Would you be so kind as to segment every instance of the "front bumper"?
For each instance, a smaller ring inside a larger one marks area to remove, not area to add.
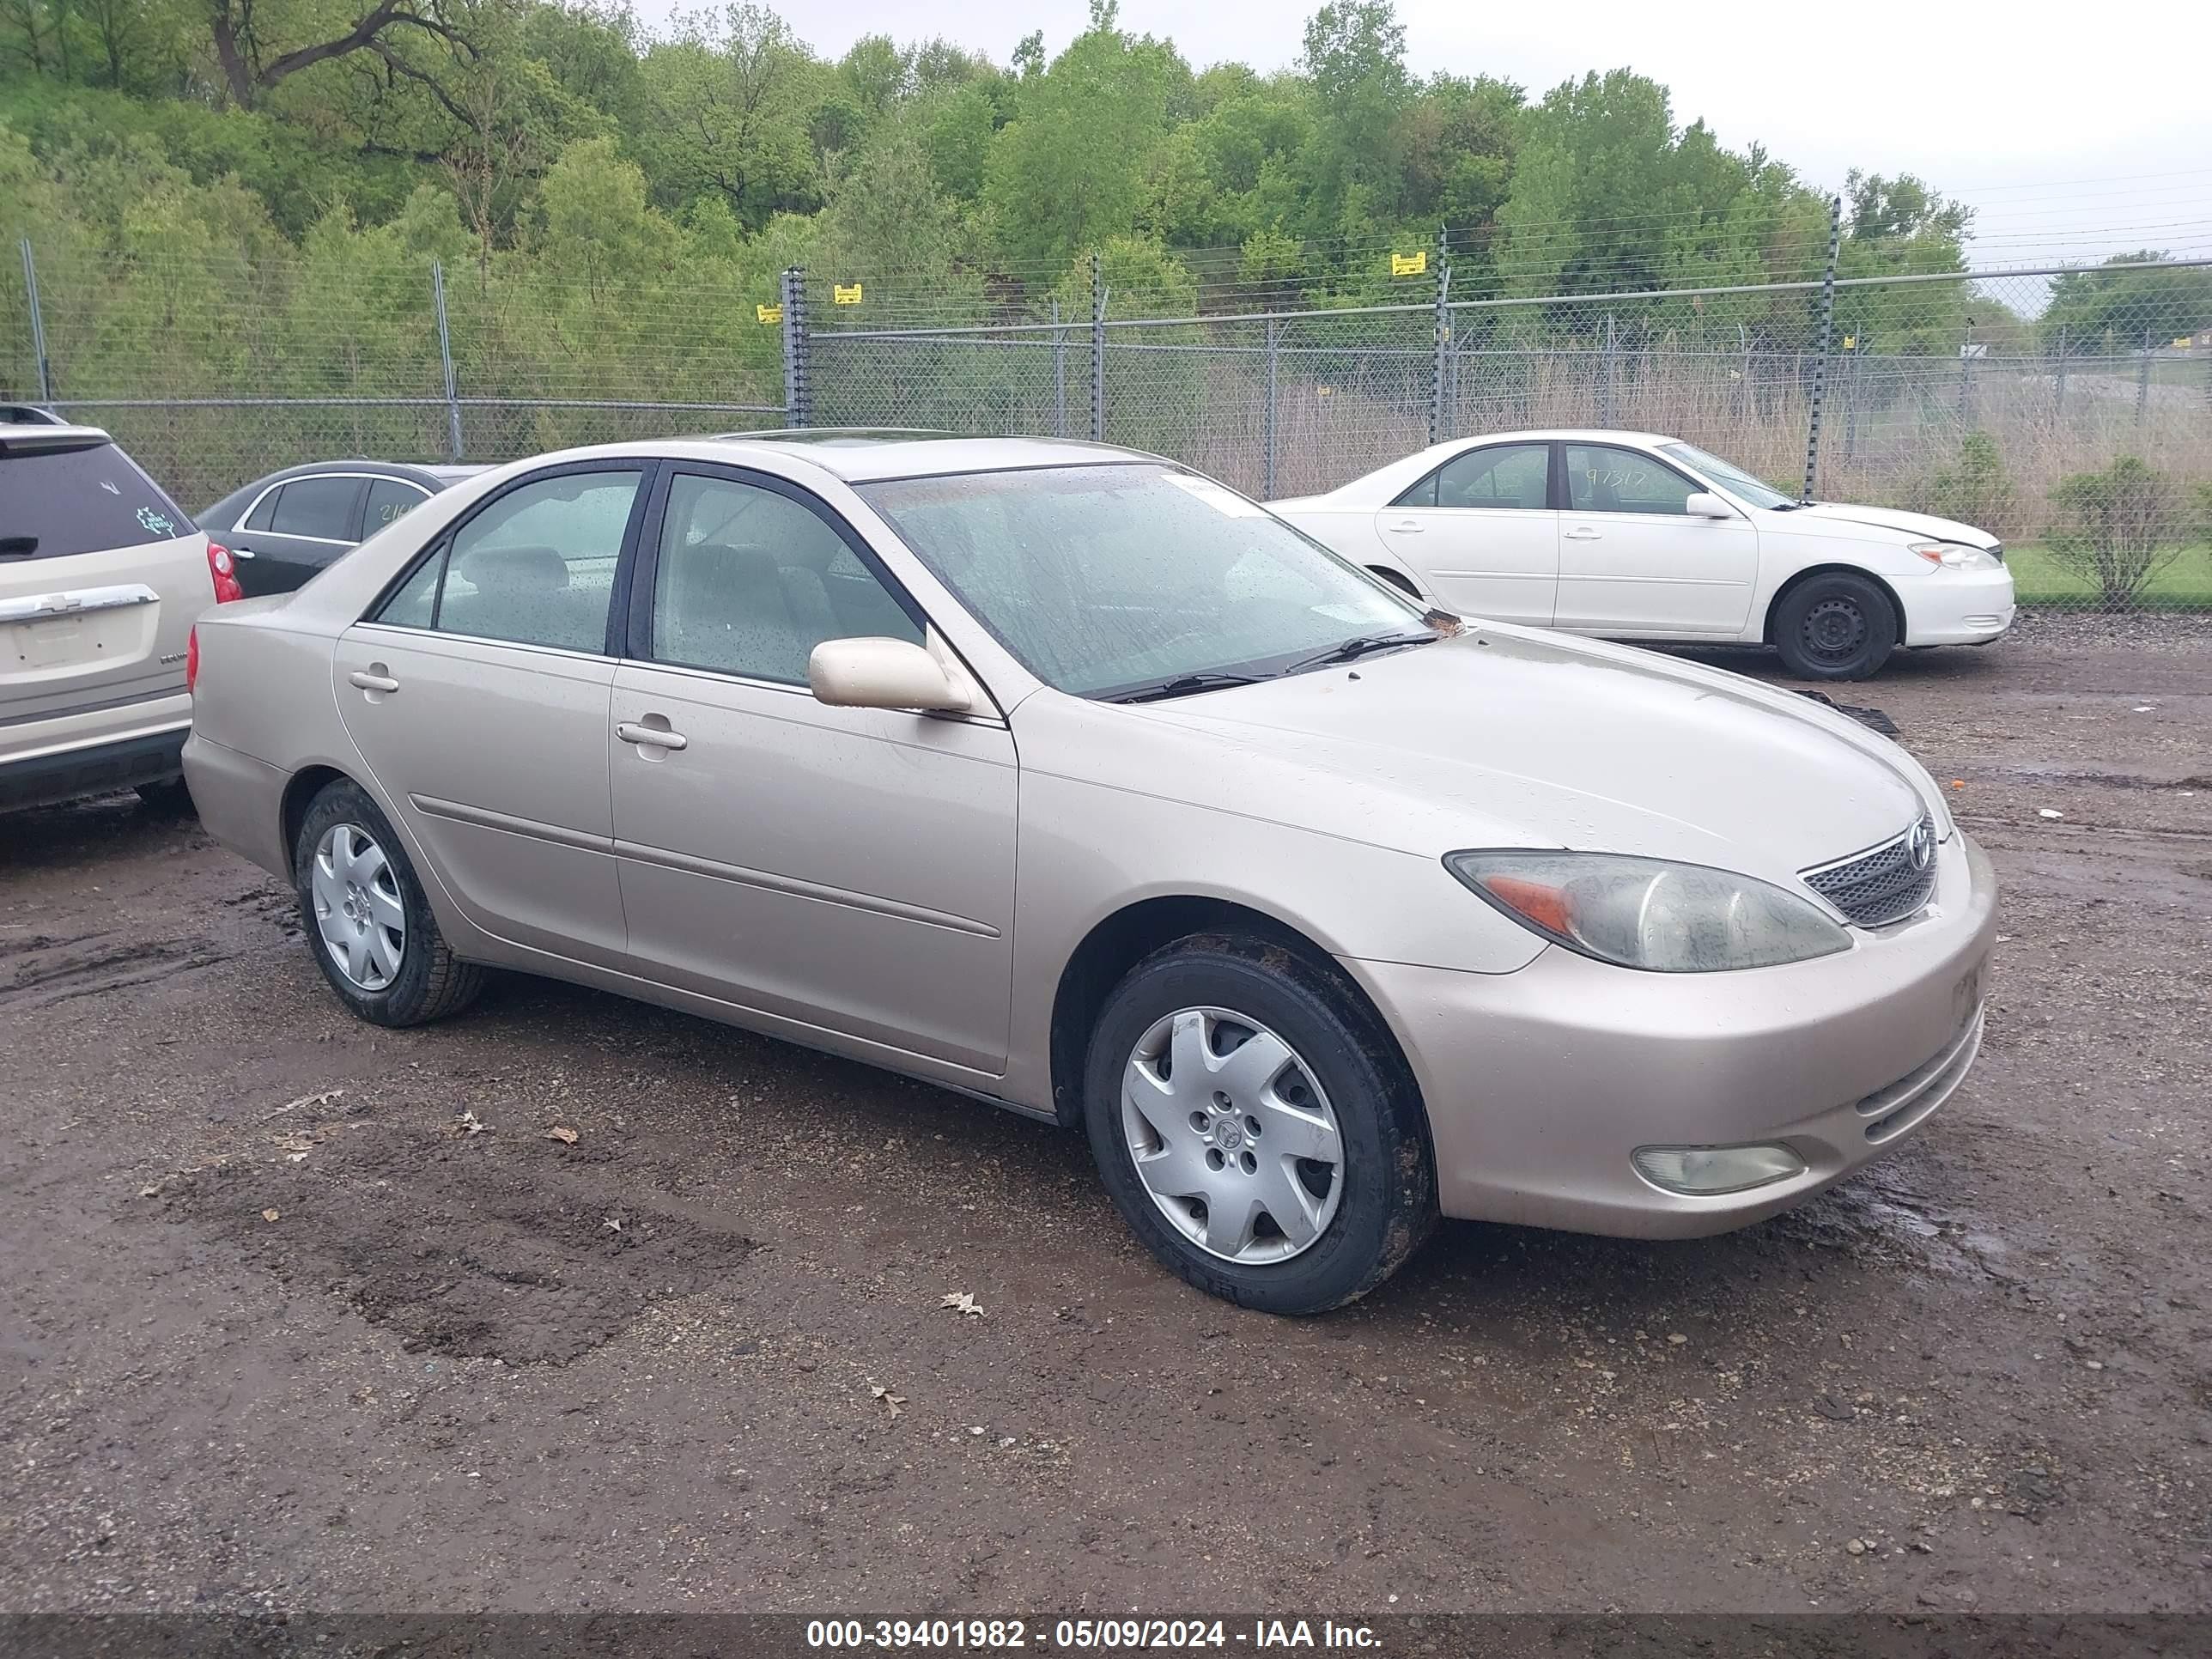
[[[1426,1101],[1445,1215],[1630,1237],[1692,1237],[1725,1231],[1768,1217],[1841,1178],[1907,1137],[1959,1085],[1978,1048],[1987,962],[1995,927],[1996,882],[1986,857],[1960,831],[1942,846],[1934,901],[1916,920],[1857,938],[1852,951],[1807,963],[1719,974],[1650,975],[1614,968],[1554,946],[1515,974],[1481,975],[1368,961],[1345,962],[1394,1025]],[[1735,1146],[1785,1144],[1805,1163],[1803,1173],[1742,1193],[1693,1197],[1646,1182],[1630,1162],[1638,1147]]]
[[[1984,571],[1931,570],[1926,576],[1899,585],[1907,616],[1905,644],[1914,647],[1948,644],[1985,644],[2002,635],[2012,626],[2017,610],[2012,571],[2003,568]]]

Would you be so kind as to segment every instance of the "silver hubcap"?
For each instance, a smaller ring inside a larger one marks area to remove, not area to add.
[[[1305,1064],[1278,1036],[1246,1017],[1216,1007],[1179,1010],[1157,1021],[1137,1042],[1125,1065],[1121,1098],[1125,1137],[1139,1177],[1162,1214],[1190,1241],[1216,1257],[1241,1263],[1279,1262],[1300,1255],[1324,1232],[1334,1215],[1342,1189],[1342,1143],[1334,1112]]]
[[[339,823],[326,830],[317,845],[311,877],[311,890],[316,925],[331,958],[349,981],[364,991],[376,992],[389,986],[399,969],[405,945],[405,912],[389,860],[377,842],[356,823]]]

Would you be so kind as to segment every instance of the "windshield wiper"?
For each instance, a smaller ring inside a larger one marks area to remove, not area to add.
[[[1352,661],[1371,653],[1396,647],[1431,644],[1441,636],[1432,631],[1417,634],[1395,633],[1358,636],[1343,641],[1319,653],[1295,661],[1281,672],[1286,676],[1309,669]]]
[[[1109,703],[1135,703],[1170,699],[1215,689],[1257,684],[1257,677],[1237,673],[1212,672],[1185,674],[1129,690],[1100,699]]]
[[[1784,512],[1798,510],[1810,503],[1796,501],[1789,501],[1777,504],[1768,510],[1780,512]]]

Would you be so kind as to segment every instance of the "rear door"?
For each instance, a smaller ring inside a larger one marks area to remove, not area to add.
[[[1559,568],[1559,514],[1551,508],[1552,447],[1545,441],[1486,445],[1462,452],[1433,471],[1376,516],[1376,532],[1383,545],[1419,573],[1447,607],[1483,618],[1540,626],[1551,623]]]
[[[204,538],[184,513],[104,434],[88,428],[21,428],[0,435],[0,760],[21,759],[66,744],[56,724],[67,717],[106,712],[118,729],[128,726],[131,706],[178,698],[183,693],[186,641],[192,621],[215,601]]]
[[[343,721],[380,788],[465,915],[488,933],[538,950],[611,967],[625,965],[626,932],[614,856],[608,772],[613,659],[607,649],[617,575],[641,508],[649,464],[629,460],[579,464],[525,476],[483,501],[442,537],[370,614],[342,635],[334,658],[334,695]]]
[[[237,559],[237,576],[248,596],[288,592],[298,587],[360,540],[362,494],[369,480],[358,473],[308,475],[274,484],[257,501],[228,544]]]

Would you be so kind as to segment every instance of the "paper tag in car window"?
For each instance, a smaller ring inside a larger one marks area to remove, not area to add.
[[[1162,475],[1164,479],[1227,516],[1239,518],[1264,516],[1264,509],[1209,479],[1181,472],[1166,472]]]

